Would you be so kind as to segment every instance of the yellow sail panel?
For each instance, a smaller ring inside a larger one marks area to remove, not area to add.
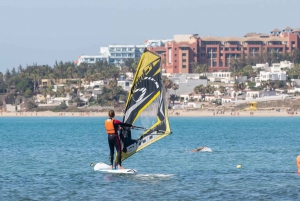
[[[147,76],[152,70],[153,72],[153,66],[160,66],[160,62],[161,58],[157,55],[156,55],[151,52],[147,51],[143,53],[140,60],[134,77],[132,89],[130,90],[134,90],[135,89],[137,84],[142,80],[144,76]],[[128,102],[131,100],[133,93],[130,93],[127,99],[127,101],[126,105],[128,105]],[[160,67],[158,70],[159,71],[161,71]]]
[[[141,58],[134,78],[132,87],[126,103],[126,107],[123,122],[144,128],[144,129],[140,130],[125,128],[120,135],[123,149],[122,156],[122,161],[137,152],[155,142],[165,137],[171,133],[167,112],[167,107],[165,103],[165,94],[163,84],[160,64],[161,58],[157,55],[149,51],[145,51]]]

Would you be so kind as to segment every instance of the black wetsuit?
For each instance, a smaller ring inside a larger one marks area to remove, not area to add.
[[[118,159],[116,166],[117,164],[121,166],[121,157],[122,149],[120,139],[117,132],[119,124],[122,128],[122,126],[127,127],[132,127],[132,125],[131,124],[127,124],[122,122],[118,120],[114,120],[114,122],[115,134],[108,134],[108,142],[110,150],[110,154],[109,158],[110,162],[110,165],[113,165],[114,152],[114,148],[116,148],[118,156],[117,161]]]

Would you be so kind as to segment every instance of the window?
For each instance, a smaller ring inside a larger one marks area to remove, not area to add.
[[[263,41],[248,41],[247,43],[250,45],[259,45],[263,44]]]
[[[182,68],[186,68],[186,65],[182,65]]]
[[[217,56],[217,54],[212,54],[208,53],[207,56],[207,58],[216,58]]]
[[[216,52],[217,50],[217,48],[208,48],[207,51],[209,52],[213,51],[211,52]]]
[[[182,62],[186,62],[186,59],[182,59]]]
[[[174,67],[177,68],[177,66]]]
[[[221,43],[218,41],[204,41],[204,44],[209,45],[218,45]]]
[[[186,56],[186,53],[182,53],[182,56]]]
[[[237,41],[233,41],[229,42],[231,45],[239,45],[239,42]]]
[[[172,61],[172,48],[168,48],[168,63],[171,63]]]
[[[177,60],[174,61],[177,62]]]
[[[250,48],[249,51],[252,52],[258,52],[259,50],[259,48]]]
[[[178,54],[173,55],[176,57],[177,55]]]

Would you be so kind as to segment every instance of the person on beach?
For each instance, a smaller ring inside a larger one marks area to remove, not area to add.
[[[116,119],[114,119],[115,115],[115,112],[112,110],[111,109],[108,113],[109,118],[106,120],[105,121],[105,128],[108,135],[108,142],[110,150],[110,154],[109,158],[110,160],[110,164],[111,170],[113,167],[114,149],[115,147],[118,155],[117,162],[118,163],[114,166],[118,165],[118,169],[124,169],[121,165],[121,156],[122,150],[119,136],[118,135],[118,130],[122,128],[123,127],[133,127],[133,125],[125,123],[122,122]]]

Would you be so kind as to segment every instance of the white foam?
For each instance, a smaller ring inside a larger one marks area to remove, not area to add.
[[[208,147],[205,147],[201,150],[199,151],[203,152],[212,152],[212,149]]]
[[[136,177],[140,177],[151,178],[169,178],[174,176],[174,174],[140,174],[136,175]]]

